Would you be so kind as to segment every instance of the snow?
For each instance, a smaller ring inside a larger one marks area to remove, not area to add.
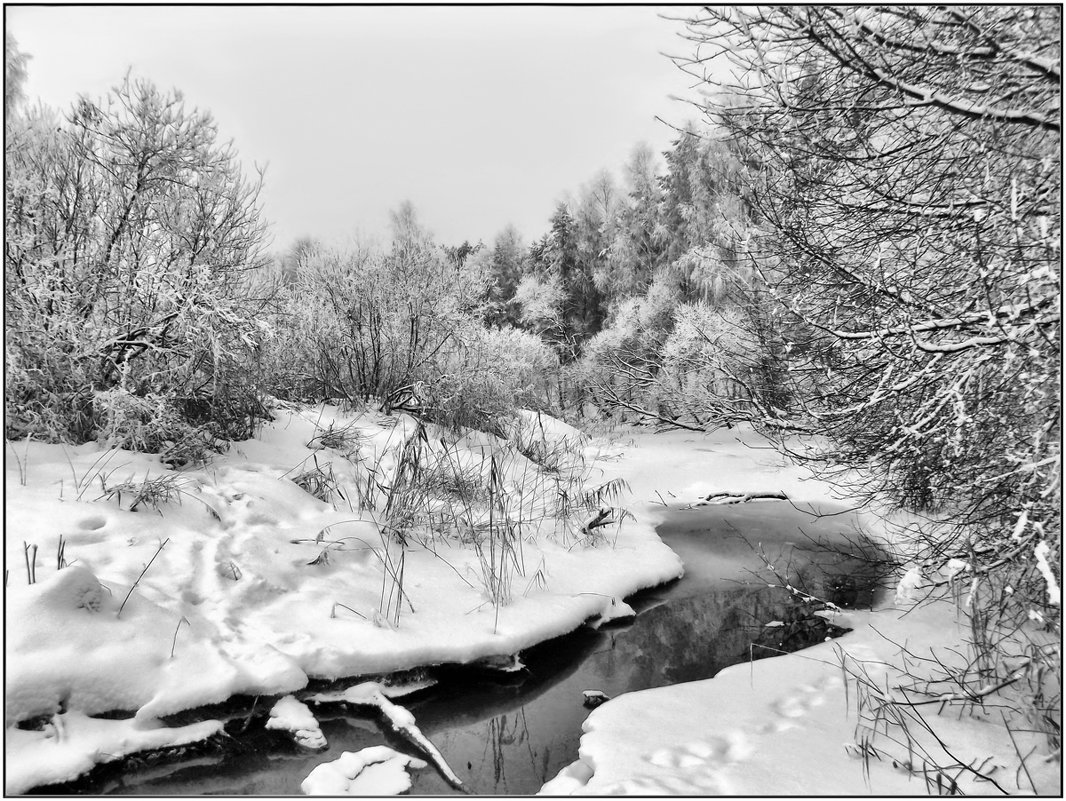
[[[316,693],[307,697],[312,703],[341,703],[362,704],[366,703],[365,683],[361,683],[342,690]],[[396,684],[384,684],[376,683],[382,695],[389,699],[402,697],[436,685],[436,681],[429,679],[419,679]]]
[[[419,769],[426,767],[426,762],[395,751],[385,746],[376,746],[363,749],[357,752],[345,752],[336,760],[316,766],[301,784],[301,789],[306,795],[337,796],[341,795],[368,796],[398,795],[411,788],[411,780],[407,770],[411,768]]]
[[[578,758],[542,787],[542,795],[834,795],[845,796],[938,794],[938,777],[944,790],[955,780],[962,793],[1000,794],[1001,790],[977,778],[959,763],[980,766],[1008,793],[1061,795],[1061,764],[1042,735],[1004,726],[997,703],[947,707],[941,715],[938,704],[907,707],[934,721],[941,745],[916,722],[908,728],[918,736],[910,753],[886,703],[926,697],[905,689],[917,683],[898,669],[903,648],[932,664],[956,664],[973,633],[949,586],[938,601],[930,597],[935,588],[914,565],[900,578],[893,603],[874,611],[821,613],[837,625],[854,629],[842,637],[795,653],[729,667],[711,679],[623,694],[595,709],[584,722]],[[638,498],[665,496],[672,503],[694,502],[712,492],[784,491],[795,504],[833,501],[834,490],[764,452],[736,447],[757,444],[743,431],[732,442],[723,431],[707,437],[671,434],[655,438],[637,436],[615,469],[631,483]],[[868,533],[888,536],[869,515],[862,515]],[[639,518],[654,515],[654,503],[635,508]],[[965,565],[948,564],[947,574],[961,573]],[[932,764],[955,767],[938,775]],[[1022,769],[1018,755],[1032,752]],[[879,713],[878,735],[871,732]]]
[[[295,742],[303,747],[316,750],[327,748],[327,742],[316,719],[308,707],[290,694],[279,699],[271,709],[265,728],[287,731],[293,734]]]
[[[895,595],[895,601],[898,606],[909,602],[912,603],[918,602],[921,598],[919,591],[926,582],[919,567],[911,565],[898,582]]]
[[[1049,599],[1049,604],[1057,606],[1061,604],[1061,589],[1058,584],[1047,558],[1050,553],[1050,547],[1045,540],[1041,540],[1034,550],[1034,554],[1037,564],[1038,569],[1045,581]]]
[[[680,559],[654,534],[666,508],[718,493],[785,493],[798,508],[839,502],[832,488],[785,461],[746,427],[711,434],[622,432],[592,439],[548,416],[524,412],[510,434],[521,454],[493,435],[475,432],[458,439],[406,417],[346,413],[330,406],[281,408],[260,433],[198,470],[173,472],[153,456],[99,447],[13,442],[20,458],[6,463],[5,791],[11,794],[74,778],[99,764],[142,750],[188,745],[222,731],[217,720],[168,729],[159,718],[243,694],[276,698],[268,724],[315,743],[314,716],[295,696],[312,678],[371,677],[438,663],[514,664],[515,654],[538,642],[630,613],[622,598],[682,574]],[[916,567],[901,578],[894,605],[872,612],[847,612],[832,620],[855,631],[802,652],[728,668],[713,679],[617,696],[593,711],[586,722],[578,759],[543,788],[552,794],[910,794],[927,792],[921,764],[883,735],[871,738],[860,717],[898,698],[903,678],[894,670],[902,646],[951,662],[970,633],[957,604],[922,602],[935,585]],[[483,518],[447,514],[440,496],[429,499],[434,526],[409,529],[404,548],[396,542],[383,488],[403,481],[404,451],[417,444],[453,495],[494,475],[515,525],[499,605],[492,595]],[[1062,782],[1039,737],[1015,728],[1016,752],[992,704],[936,719],[951,759],[926,742],[932,759],[978,761],[1010,792],[1057,792]],[[425,764],[382,747],[345,755],[312,771],[302,789],[313,794],[390,794],[410,788],[408,768]],[[580,526],[595,509],[574,509],[565,523],[556,498],[576,490],[568,475],[594,486],[624,481],[630,491],[619,502],[633,517],[589,533]],[[435,759],[409,712],[388,699],[405,691],[366,681],[348,689],[303,699],[373,704],[398,731]],[[108,489],[147,478],[169,480],[170,489],[131,512],[128,489],[121,500]],[[292,479],[315,469],[332,491],[321,501]],[[995,792],[960,769],[950,776],[966,792]],[[1048,595],[1062,594],[1049,565]],[[1023,772],[1016,754],[1033,750]]]
[[[963,762],[984,767],[1008,793],[1032,793],[994,705],[960,716],[955,709],[938,716],[936,706],[924,707],[924,717],[935,720],[938,735],[952,748],[950,756],[916,725],[910,728],[920,736],[910,756],[905,745],[860,727],[859,707],[868,723],[878,695],[870,688],[857,689],[855,679],[842,670],[842,664],[878,687],[893,686],[900,679],[893,667],[903,642],[915,654],[932,650],[945,659],[966,634],[966,623],[956,618],[954,604],[944,602],[910,608],[848,613],[833,622],[856,629],[842,638],[791,654],[726,668],[712,679],[620,695],[592,712],[584,724],[579,759],[542,787],[542,795],[584,794],[789,795],[891,796],[936,793],[923,776],[922,749],[943,766]],[[1057,762],[1048,758],[1038,736],[1014,731],[1021,752],[1038,751],[1026,764],[1041,793],[1057,792],[1061,773]],[[958,768],[949,772],[964,793],[994,793],[998,790]],[[872,748],[865,758],[858,743],[867,738]]]
[[[387,696],[386,688],[376,682],[365,682],[349,688],[341,694],[341,700],[351,704],[374,706],[381,712],[391,727],[426,754],[446,779],[457,789],[463,789],[462,780],[455,774],[439,751],[428,738],[426,738],[417,726],[413,714],[405,708],[392,702]],[[311,698],[317,701],[335,699],[321,694]]]
[[[92,768],[96,763],[114,761],[137,751],[180,746],[201,741],[222,731],[222,723],[213,719],[175,728],[164,727],[158,721],[118,720],[92,718],[76,710],[54,715],[42,730],[26,730],[10,727],[5,731],[5,794],[21,794],[38,785],[70,781]]]
[[[589,624],[594,628],[598,628],[603,625],[612,622],[631,619],[635,616],[635,612],[631,606],[621,599],[617,597],[612,597],[607,604],[600,616]]]
[[[5,725],[10,736],[17,722],[72,713],[99,724],[66,748],[80,751],[77,771],[61,771],[66,779],[120,753],[159,746],[146,737],[131,738],[125,748],[96,747],[91,738],[114,730],[104,713],[127,712],[145,729],[163,716],[225,700],[236,694],[282,697],[304,689],[310,679],[381,675],[426,665],[506,658],[603,615],[612,600],[681,575],[681,560],[655,536],[653,520],[629,520],[597,530],[598,538],[583,536],[579,528],[589,511],[577,507],[565,517],[557,505],[556,483],[572,495],[579,481],[598,476],[597,447],[572,427],[543,415],[523,414],[516,427],[530,456],[554,461],[546,471],[499,438],[476,431],[458,440],[429,425],[420,437],[413,418],[346,413],[335,407],[282,407],[254,439],[239,443],[200,470],[172,471],[155,456],[87,444],[76,447],[29,442],[10,443],[20,456],[6,463],[6,637]],[[412,442],[421,445],[424,462],[441,475],[482,483],[495,470],[513,522],[511,561],[491,567],[506,580],[492,597],[488,560],[476,548],[488,526],[475,515],[445,517],[441,497],[429,498],[434,529],[413,528],[402,548],[391,535],[386,495]],[[21,757],[18,784],[22,789],[57,780],[32,753],[53,746],[38,734],[13,734],[6,754],[18,740]],[[328,502],[311,496],[292,479],[316,468],[334,489]],[[114,488],[161,479],[159,495],[132,510],[129,489],[119,498]]]

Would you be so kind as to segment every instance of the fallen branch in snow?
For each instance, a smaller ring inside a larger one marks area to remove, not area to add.
[[[442,755],[429,739],[425,737],[415,724],[414,716],[405,708],[393,703],[386,697],[380,684],[373,682],[366,682],[347,689],[338,699],[351,704],[376,707],[383,715],[391,727],[428,757],[445,779],[456,789],[464,793],[469,792],[463,782],[452,770]],[[317,700],[315,696],[309,700]]]
[[[720,505],[746,503],[753,500],[789,500],[787,495],[781,491],[774,492],[760,492],[748,493],[720,492],[712,493],[701,499],[702,503],[696,505],[703,505],[706,503]]]
[[[880,699],[885,703],[907,706],[917,706],[935,704],[945,704],[953,702],[979,703],[982,699],[999,691],[1015,683],[1024,677],[1026,673],[1025,666],[1004,680],[972,690],[937,694],[923,700],[913,700],[906,696],[907,691],[919,693],[924,692],[915,688],[908,688],[901,686],[896,689],[903,695],[905,700],[895,697],[884,697]],[[1026,660],[1026,668],[1031,660]]]
[[[962,688],[958,691],[936,693],[921,689],[917,686],[907,686],[900,683],[894,687],[887,686],[869,690],[870,697],[880,704],[913,707],[936,704],[944,705],[954,702],[980,704],[984,698],[994,694],[1024,678],[1033,662],[1033,658],[1024,658],[1012,671],[1008,676],[997,681],[987,682],[977,688],[968,688],[957,677],[954,682]],[[923,695],[928,697],[916,700],[911,698],[909,694]],[[941,669],[947,670],[947,666],[936,660]]]
[[[582,527],[582,533],[587,535],[596,528],[607,526],[615,522],[612,516],[612,510],[608,508],[601,508],[594,516],[584,523]]]

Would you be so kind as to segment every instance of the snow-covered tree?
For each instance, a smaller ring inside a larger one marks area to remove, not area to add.
[[[1045,696],[1039,670],[1061,670],[1061,654],[1041,636],[1016,637],[1031,618],[1058,632],[1059,601],[1035,551],[1061,555],[1060,461],[1061,249],[1061,9],[1052,6],[790,7],[705,9],[688,20],[688,35],[701,52],[681,66],[715,85],[729,101],[708,106],[711,117],[731,133],[752,169],[752,204],[765,226],[750,256],[781,306],[806,333],[783,342],[789,353],[792,422],[828,437],[827,460],[863,471],[857,490],[889,498],[940,520],[921,537],[919,559],[931,570],[956,557],[972,579],[971,612],[981,632],[977,659],[996,661],[1014,646],[1031,649],[1032,722],[1058,736],[1059,696]],[[704,71],[717,60],[729,61],[736,78],[727,84]]]
[[[24,87],[27,75],[27,63],[29,56],[21,51],[14,37],[9,31],[5,31],[4,113],[6,119],[14,114],[19,104],[25,100]]]
[[[486,320],[491,323],[517,325],[520,319],[515,300],[515,293],[524,274],[529,270],[527,249],[518,230],[512,225],[508,225],[495,238],[491,247],[479,251],[474,258],[477,269],[483,271],[486,277],[487,291]]]
[[[8,435],[80,441],[101,436],[129,446],[155,449],[195,431],[222,438],[246,436],[260,410],[251,369],[262,331],[243,295],[244,275],[258,265],[265,228],[259,219],[258,183],[245,180],[232,146],[219,144],[216,125],[208,113],[187,109],[180,94],[159,92],[150,82],[128,78],[98,103],[82,96],[63,118],[42,107],[30,112],[6,147],[5,281]]]

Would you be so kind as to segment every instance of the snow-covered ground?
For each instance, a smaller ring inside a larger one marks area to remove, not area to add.
[[[784,491],[796,504],[836,502],[831,488],[787,463],[749,430],[623,434],[588,442],[566,424],[526,413],[512,437],[533,462],[491,435],[474,433],[455,442],[431,427],[420,434],[414,421],[317,409],[281,409],[260,434],[199,470],[170,471],[154,456],[81,447],[9,442],[6,463],[6,563],[5,792],[71,779],[97,764],[140,750],[195,742],[221,731],[217,720],[170,728],[160,718],[243,693],[278,696],[271,723],[320,748],[310,710],[291,697],[313,677],[369,676],[429,664],[507,656],[589,621],[625,613],[621,597],[680,575],[680,560],[654,535],[667,503],[690,502],[711,492]],[[803,652],[730,668],[710,680],[620,695],[589,716],[578,761],[545,787],[549,793],[914,794],[927,789],[916,760],[884,736],[856,746],[857,710],[876,700],[869,689],[860,697],[840,665],[843,648],[853,672],[867,672],[874,687],[891,686],[891,667],[904,640],[914,652],[932,645],[950,652],[964,637],[951,604],[920,608],[904,616],[902,607],[846,614],[853,633]],[[993,710],[986,715],[945,719],[946,744],[960,761],[993,759],[1004,790],[1059,789],[1057,764],[1033,756],[1019,772],[1017,754]],[[323,765],[304,788],[311,792],[401,791],[418,762],[372,748]],[[582,531],[599,503],[625,505],[634,516],[618,524]],[[589,489],[627,483],[631,491],[616,501],[608,490],[582,504],[574,475]],[[512,523],[506,538],[488,538],[488,507],[498,530],[501,518]],[[147,479],[161,479],[154,498],[137,499]],[[1021,754],[1041,743],[1015,731]],[[306,490],[333,488],[327,503]],[[919,775],[898,767],[909,758]]]
[[[972,773],[958,766],[941,773],[942,792],[947,792],[952,779],[965,794],[1033,793],[1030,776],[1040,794],[1061,795],[1061,765],[1047,756],[1042,737],[1014,731],[1019,753],[1030,754],[1025,773],[995,705],[960,716],[957,709],[940,716],[936,705],[918,708],[945,744],[941,746],[915,722],[910,728],[918,740],[909,752],[905,742],[893,742],[899,730],[873,736],[857,728],[860,705],[868,716],[878,700],[869,692],[860,698],[853,678],[842,671],[842,659],[881,689],[892,685],[903,642],[912,652],[928,654],[931,647],[946,657],[966,634],[947,603],[919,609],[905,618],[898,610],[846,614],[838,623],[856,628],[844,637],[796,653],[727,668],[712,679],[625,694],[594,710],[585,722],[578,759],[542,788],[542,794],[645,795],[832,795],[836,796],[937,794],[937,771],[922,765],[970,765],[992,775],[999,787],[975,780]],[[866,755],[859,745],[869,737]]]
[[[999,697],[991,697],[986,705],[938,705],[936,697],[899,691],[915,684],[913,675],[934,675],[938,662],[957,665],[973,632],[958,603],[965,604],[965,586],[937,602],[915,605],[913,599],[927,595],[922,581],[901,581],[898,596],[886,598],[872,611],[824,612],[834,623],[854,630],[840,638],[798,652],[727,668],[711,679],[627,693],[595,709],[584,723],[579,758],[540,790],[545,795],[903,795],[951,793],[1060,795],[1062,791],[1061,753],[1049,752],[1044,735],[1005,727]],[[679,501],[692,502],[711,493],[784,491],[794,502],[818,504],[833,498],[833,488],[806,476],[769,451],[749,450],[760,442],[747,431],[721,432],[706,436],[680,433],[638,437],[618,467],[644,499],[672,488]],[[874,539],[892,536],[869,514],[861,516]],[[894,715],[907,716],[911,743],[892,722]],[[920,702],[915,706],[890,707],[886,701]],[[913,676],[900,675],[905,659]],[[979,780],[972,767],[995,781]]]
[[[236,444],[201,470],[171,471],[156,457],[87,444],[79,447],[9,442],[6,463],[5,791],[12,793],[76,777],[96,764],[142,749],[189,743],[220,731],[216,721],[169,729],[160,718],[242,694],[281,696],[303,688],[310,679],[382,674],[423,665],[507,656],[617,609],[616,599],[679,576],[681,560],[656,537],[651,521],[639,519],[582,531],[601,498],[581,500],[582,489],[600,486],[595,447],[562,422],[526,413],[511,436],[538,465],[495,436],[473,433],[457,441],[431,426],[421,431],[411,418],[344,414],[334,407],[283,408],[255,439]]]

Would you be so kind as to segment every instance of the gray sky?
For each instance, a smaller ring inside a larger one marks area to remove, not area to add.
[[[188,104],[212,111],[224,139],[232,138],[245,161],[268,165],[263,201],[278,251],[304,233],[339,245],[353,235],[379,237],[386,229],[389,209],[410,198],[424,223],[443,243],[492,238],[510,221],[530,240],[546,231],[554,203],[603,168],[618,172],[635,144],[643,140],[660,152],[674,134],[656,115],[678,125],[693,116],[690,108],[668,95],[690,96],[689,79],[659,52],[687,53],[676,23],[660,18],[667,7],[532,8],[504,7],[6,7],[8,29],[29,56],[27,96],[66,110],[79,92],[98,98],[130,68],[164,88],[180,88]]]

